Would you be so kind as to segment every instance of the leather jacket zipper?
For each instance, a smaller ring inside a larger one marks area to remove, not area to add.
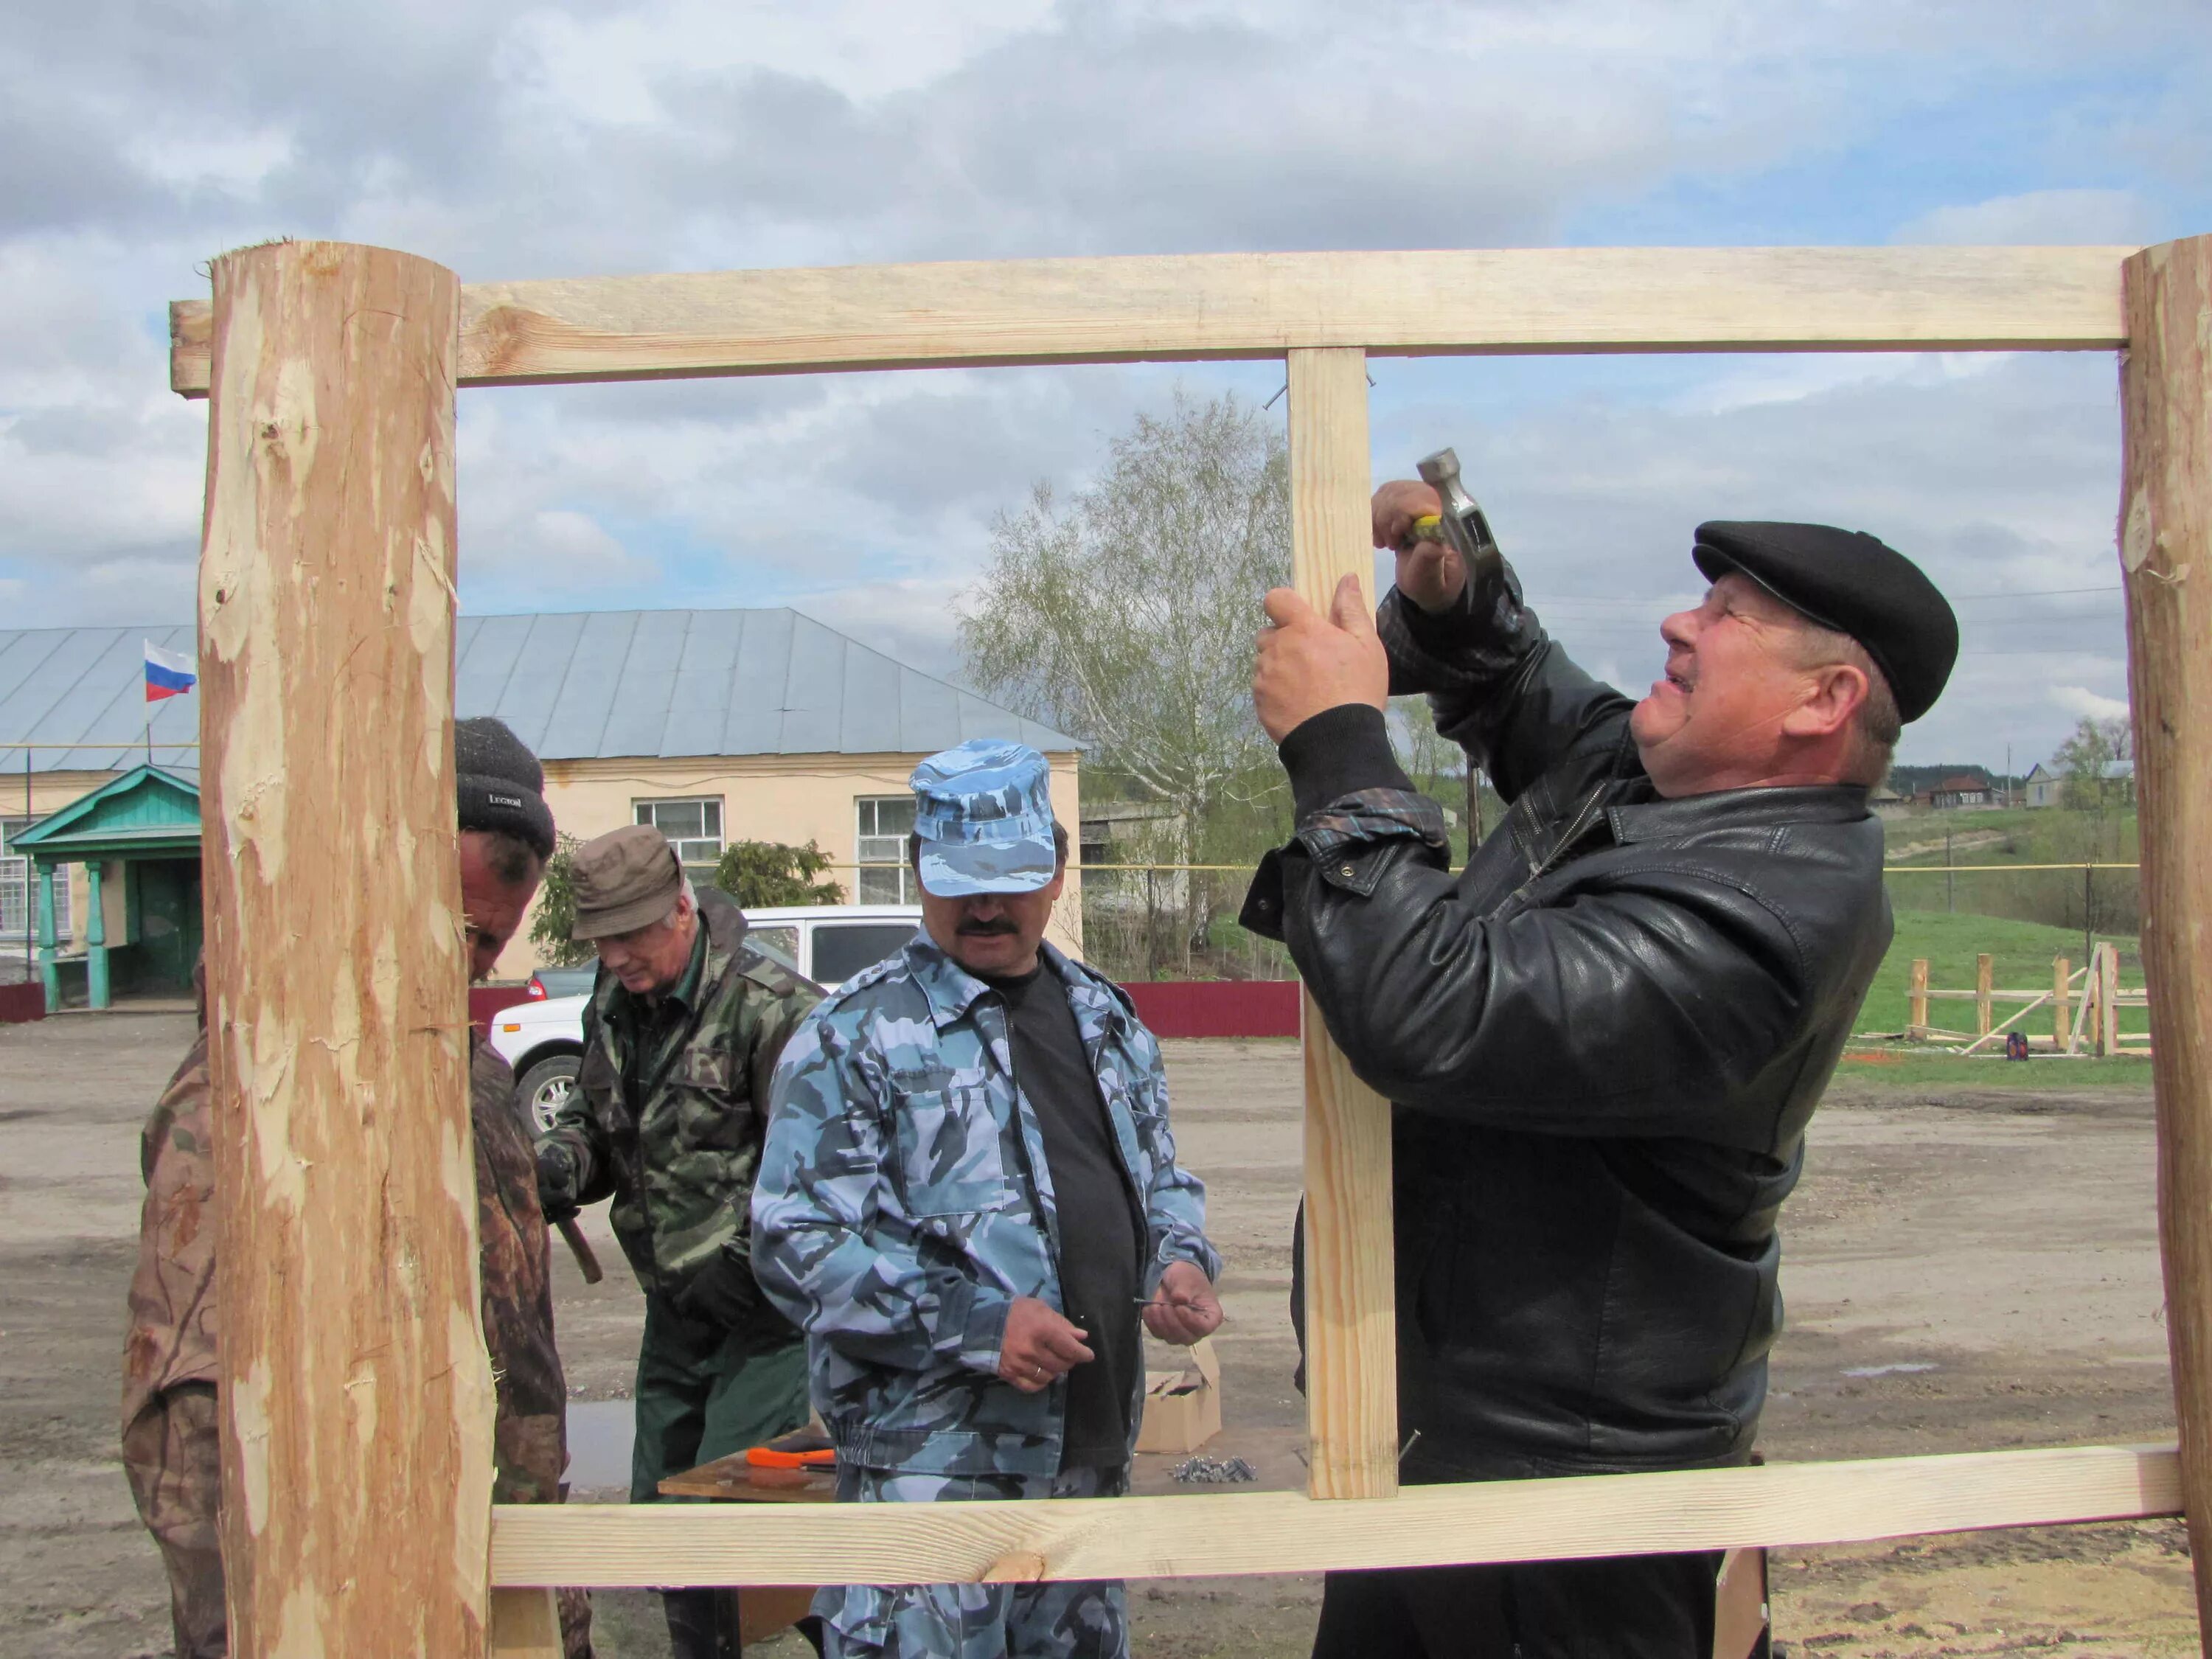
[[[1568,827],[1554,842],[1551,849],[1528,872],[1516,889],[1516,895],[1563,860],[1590,828],[1599,815],[1600,805],[1608,786],[1601,783],[1594,787],[1570,822]]]

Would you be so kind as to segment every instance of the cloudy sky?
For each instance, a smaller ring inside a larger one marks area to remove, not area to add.
[[[2198,0],[2030,7],[1986,0],[1504,3],[947,3],[488,5],[468,0],[386,0],[377,7],[13,1],[0,59],[0,623],[172,623],[189,617],[204,461],[204,408],[166,392],[166,301],[206,293],[202,262],[228,246],[282,234],[382,242],[440,259],[468,280],[938,258],[1282,249],[1619,245],[2147,242],[2212,228],[2212,9]],[[1917,556],[1960,602],[1966,653],[1943,705],[1907,736],[1900,758],[2029,764],[2085,713],[2117,710],[2125,686],[2112,532],[2119,455],[2110,355],[1376,360],[1373,431],[1379,477],[1449,441],[1547,620],[1598,670],[1639,688],[1658,666],[1656,617],[1695,592],[1688,531],[1705,517],[1817,518],[1872,530]],[[931,671],[957,675],[947,603],[981,568],[991,516],[1041,478],[1079,488],[1130,417],[1186,388],[1271,398],[1280,368],[1251,364],[967,371],[464,392],[461,402],[463,603],[475,611],[790,604]]]

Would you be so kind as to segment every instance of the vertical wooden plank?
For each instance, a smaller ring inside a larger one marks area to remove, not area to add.
[[[1911,961],[1908,984],[1909,1010],[1908,1024],[1912,1035],[1923,1035],[1929,1024],[1929,960],[1917,957]]]
[[[1990,1034],[1992,1021],[1993,956],[1983,953],[1977,956],[1976,1000],[1977,1036],[1985,1036]]]
[[[2103,1058],[2118,1053],[2119,1026],[2118,958],[2117,945],[2108,943],[2100,946],[2100,1018],[2098,1036],[2097,1054]]]
[[[1310,994],[1302,994],[1305,1096],[1305,1310],[1310,1489],[1316,1498],[1389,1497],[1397,1491],[1397,1429],[1389,1104],[1356,1078],[1331,1040]],[[1294,349],[1288,354],[1288,406],[1293,526],[1293,586],[1310,603],[1325,611],[1341,577],[1355,574],[1372,606],[1371,478],[1364,354],[1358,349]]]
[[[224,1513],[233,1656],[484,1653],[495,1401],[480,1323],[452,748],[454,541],[453,400],[459,287],[453,273],[414,256],[343,244],[302,241],[243,250],[216,260],[210,459],[199,594],[205,898],[217,1151]]]
[[[2128,348],[2122,359],[2124,460],[2118,542],[2126,597],[2144,896],[2142,947],[2149,994],[2157,1107],[2160,1223],[2184,1490],[2204,1652],[2212,1656],[2212,863],[2203,853],[2212,838],[2212,235],[2148,247],[2123,263]]]
[[[2061,1052],[2069,1047],[2068,999],[2071,977],[2070,960],[2061,955],[2054,958],[2052,997],[2053,1009],[2053,1037],[2055,1048]]]

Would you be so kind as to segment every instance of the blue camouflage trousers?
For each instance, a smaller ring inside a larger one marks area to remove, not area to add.
[[[832,1586],[817,1592],[812,1611],[822,1620],[823,1659],[1127,1659],[1128,1638],[1125,1591],[1121,1580],[1007,1584],[960,1583],[896,1587]],[[1054,1476],[902,1474],[848,1467],[840,1470],[837,1498],[842,1502],[933,1502],[1113,1497],[1127,1489],[1127,1468],[1076,1468]]]

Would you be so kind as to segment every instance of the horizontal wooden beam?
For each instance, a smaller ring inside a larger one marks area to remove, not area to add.
[[[2124,343],[2119,273],[2128,246],[2127,247],[1607,248],[1200,255],[862,266],[482,283],[464,287],[459,355],[461,385],[533,384],[962,365],[1264,358],[1303,347],[1364,347],[1372,355],[1790,350],[2113,349]],[[171,306],[173,390],[200,397],[209,383],[210,312],[205,301]]]
[[[1757,1546],[1798,1547],[1920,1534],[2173,1515],[2181,1510],[2178,1460],[2173,1449],[2105,1447],[2004,1452],[1402,1489],[1391,1501],[1324,1501],[1291,1492],[1034,1502],[830,1506],[533,1505],[495,1507],[491,1566],[494,1584],[644,1588],[677,1584],[870,1583],[1222,1576],[1588,1557]]]

